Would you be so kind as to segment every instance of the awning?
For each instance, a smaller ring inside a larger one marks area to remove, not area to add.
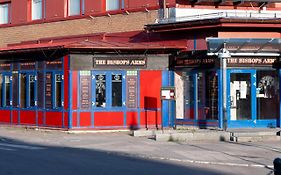
[[[158,38],[149,38],[147,33],[143,32],[134,33],[130,33],[116,34],[100,34],[100,37],[97,37],[97,35],[80,37],[73,37],[53,39],[44,39],[36,41],[25,42],[11,45],[4,48],[0,48],[0,55],[17,54],[33,52],[49,51],[56,50],[73,51],[77,51],[106,52],[124,51],[125,52],[143,51],[145,52],[149,51],[158,52],[165,52],[170,53],[170,51],[178,51],[187,49],[187,43],[185,39],[179,40],[161,40]]]
[[[207,38],[206,41],[207,41],[208,55],[216,55],[220,52],[219,51],[225,48],[229,51],[232,56],[248,56],[276,56],[280,56],[281,52],[281,39],[277,38],[265,39],[252,39],[246,39],[242,38],[238,39],[212,38]]]

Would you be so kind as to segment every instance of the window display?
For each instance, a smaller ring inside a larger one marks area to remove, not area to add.
[[[104,74],[99,74],[97,75],[96,76],[96,107],[105,107],[106,105],[106,75]]]

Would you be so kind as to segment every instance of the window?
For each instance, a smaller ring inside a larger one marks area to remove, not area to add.
[[[93,93],[94,99],[94,106],[97,107],[105,108],[118,107],[122,107],[126,100],[124,93],[126,89],[125,72],[126,71],[112,71],[100,72],[98,71],[93,73],[93,77],[92,77],[94,80],[93,84],[95,89],[95,96]],[[84,75],[84,98],[85,100],[88,95],[91,95],[91,93],[86,93],[86,91],[90,88],[92,88],[88,85],[88,79],[87,82]],[[130,98],[130,101],[133,101],[135,99]],[[130,86],[130,88],[135,88],[132,86]],[[80,72],[80,76],[81,78],[81,74]],[[81,88],[83,88],[82,85]],[[129,102],[128,105],[130,105]],[[136,94],[132,95],[133,96]]]
[[[54,105],[55,103],[55,108],[62,107],[62,75],[58,74],[55,74],[55,101]]]
[[[0,24],[5,24],[9,23],[9,4],[7,3],[5,4],[0,4]]]
[[[3,107],[11,106],[11,76],[3,74],[0,74],[0,106]]]
[[[59,73],[55,73],[47,72],[45,78],[46,76],[45,93],[45,107],[51,109],[55,108],[59,108],[63,106],[63,90],[62,92],[63,84],[63,75]]]
[[[122,74],[112,74],[112,106],[114,107],[118,107],[122,106]]]
[[[99,74],[97,75],[96,76],[96,107],[105,107],[106,105],[106,75],[104,74]]]
[[[36,86],[36,76],[32,74],[26,73],[21,73],[20,76],[20,107],[23,108],[35,107],[36,105],[36,90],[35,92]]]
[[[32,20],[35,20],[42,19],[42,0],[32,0]]]
[[[70,16],[79,15],[84,13],[84,0],[68,0],[68,16]]]
[[[121,9],[120,8],[119,0],[106,0],[106,11],[115,10]]]

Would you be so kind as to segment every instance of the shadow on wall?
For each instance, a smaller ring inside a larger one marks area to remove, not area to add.
[[[155,126],[158,130],[158,113],[157,102],[157,98],[155,97],[149,97],[145,96],[144,99],[145,118],[145,126],[147,130],[149,128],[147,127],[151,127]]]

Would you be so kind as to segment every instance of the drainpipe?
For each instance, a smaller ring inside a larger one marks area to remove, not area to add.
[[[218,56],[218,57],[220,60],[220,66],[222,73],[222,83],[223,89],[222,87],[223,99],[223,111],[222,122],[220,123],[223,125],[219,127],[222,127],[224,131],[225,130],[227,129],[227,77],[226,72],[227,68],[226,66],[227,62],[227,58],[229,58],[231,57],[230,53],[226,48],[226,43],[224,43],[223,48],[219,51]]]
[[[163,2],[163,19],[167,19],[168,17],[166,4],[166,0],[161,1]]]

